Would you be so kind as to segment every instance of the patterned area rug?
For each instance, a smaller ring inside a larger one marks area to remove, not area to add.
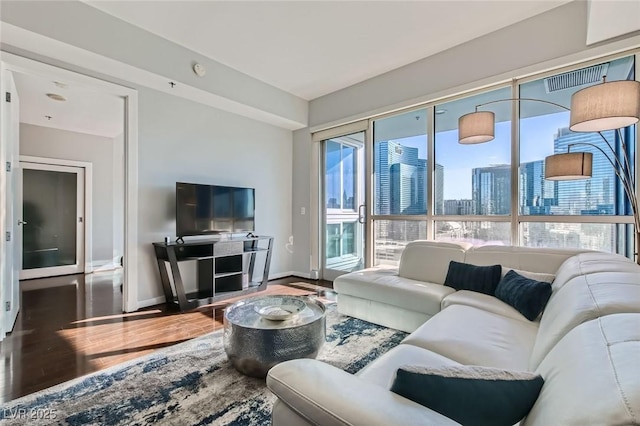
[[[271,408],[275,398],[266,387],[264,380],[251,378],[238,373],[229,363],[223,348],[222,330],[220,330],[114,367],[58,385],[11,402],[0,411],[0,420],[9,425],[39,424],[102,425],[141,425],[155,423],[178,425],[269,425]],[[327,307],[327,340],[317,358],[351,373],[355,373],[377,357],[400,343],[407,334],[338,314],[333,303]]]

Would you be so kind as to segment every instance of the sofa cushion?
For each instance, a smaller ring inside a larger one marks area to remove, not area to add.
[[[513,307],[495,297],[473,291],[461,290],[446,296],[442,302],[441,309],[444,309],[449,306],[454,305],[463,305],[470,306],[514,319],[524,321],[528,321],[524,316]]]
[[[475,291],[493,296],[496,287],[500,281],[502,268],[500,265],[480,266],[452,261],[451,260],[448,270],[444,285],[460,290],[466,290]]]
[[[466,250],[470,248],[471,244],[462,242],[454,243],[419,240],[411,242],[407,245],[402,253],[399,266],[399,276],[419,281],[434,283],[439,284],[444,284],[450,261],[464,262]]]
[[[530,355],[535,339],[538,327],[537,323],[517,320],[469,306],[459,305],[452,305],[443,310],[425,323],[410,335],[406,337],[403,343],[418,346],[432,351],[465,365],[479,365],[514,370],[527,370]]]
[[[566,335],[570,330],[583,323],[593,319],[616,313],[640,313],[640,267],[635,266],[636,272],[606,272],[596,273],[575,277],[552,294],[539,324],[539,331],[530,359],[530,369],[535,369],[544,357],[562,337]]]
[[[453,293],[454,289],[442,285],[412,280],[398,276],[397,271],[388,269],[380,269],[372,268],[340,276],[334,280],[334,289],[338,293],[375,301],[430,315],[433,315],[440,311],[441,301],[447,295]]]
[[[336,299],[339,313],[345,315],[361,319],[368,322],[384,326],[385,327],[410,333],[414,331],[434,315],[414,311],[385,303],[346,294],[337,294]]]
[[[540,273],[549,273],[554,274],[563,262],[567,259],[579,253],[585,252],[583,250],[567,249],[558,249],[531,247],[488,245],[470,248],[465,254],[465,258],[464,262],[479,265],[492,265],[498,263],[508,268],[517,269]]]
[[[464,425],[487,426],[510,426],[520,421],[530,410],[537,398],[544,381],[538,374],[527,372],[516,372],[478,366],[430,367],[408,365],[398,368],[397,374],[392,386],[391,391],[436,411]]]
[[[553,283],[552,287],[554,292],[558,290],[569,281],[578,276],[601,272],[633,272],[637,270],[638,266],[631,260],[621,255],[601,252],[589,252],[579,254],[568,259],[560,266],[556,272],[556,278]]]
[[[313,359],[296,359],[277,364],[268,372],[266,383],[270,391],[301,417],[307,420],[310,424],[328,426],[365,425],[458,425],[454,421],[436,412],[391,392],[386,388],[363,381],[358,377],[329,364]],[[273,425],[289,425],[274,418]],[[288,415],[284,420],[290,420]]]
[[[640,424],[640,387],[638,380],[640,369],[640,314],[613,314],[584,323],[571,330],[547,355],[536,370],[546,380],[537,401],[524,422],[524,426],[569,425],[623,425]]]
[[[368,382],[377,384],[387,389],[391,388],[398,366],[405,365],[415,365],[428,367],[453,366],[459,366],[462,364],[428,350],[412,345],[405,345],[401,344],[390,350],[365,367],[356,374]]]
[[[551,284],[524,277],[511,269],[502,279],[496,288],[495,294],[497,298],[512,306],[525,316],[530,321],[535,320],[545,307],[551,295]]]

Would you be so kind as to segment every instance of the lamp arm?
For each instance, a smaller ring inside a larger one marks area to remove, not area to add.
[[[636,180],[635,182],[635,176],[631,173],[630,160],[628,155],[627,146],[626,144],[620,128],[619,128],[615,130],[617,130],[619,138],[621,142],[623,153],[623,157],[625,161],[627,172],[631,180],[632,185],[635,189]]]
[[[630,179],[630,167],[625,168],[625,167],[619,159],[616,152],[611,144],[600,131],[595,133],[598,133],[608,147],[612,154],[613,158],[618,166],[614,166],[614,169],[619,168],[625,175],[625,177],[629,183],[633,182]],[[629,162],[625,151],[623,156],[625,161],[628,167]],[[604,153],[604,152],[601,148],[600,151]]]
[[[576,143],[569,144],[567,148],[569,153],[571,146],[582,145],[590,146],[600,151],[605,157],[612,167],[617,177],[619,178],[623,185],[624,190],[631,204],[636,232],[640,231],[640,212],[638,208],[638,201],[630,181],[627,173],[625,173],[622,167],[622,174],[618,167],[602,148],[594,144],[583,142],[574,142]],[[621,168],[621,162],[615,156],[617,163]]]
[[[510,101],[532,101],[537,102],[544,103],[556,106],[567,111],[571,111],[569,108],[557,103],[540,99],[530,98],[508,98],[504,99],[496,100],[480,104],[475,107],[477,113],[478,108],[484,106],[496,103]]]

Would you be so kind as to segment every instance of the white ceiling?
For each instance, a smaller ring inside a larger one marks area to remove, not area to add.
[[[35,125],[113,138],[122,134],[124,127],[124,100],[116,96],[90,90],[86,88],[61,82],[63,87],[59,87],[53,80],[19,73],[13,73],[20,105],[20,122]],[[46,96],[47,92],[64,96],[67,100],[63,102],[54,100]],[[51,119],[45,118],[50,115]]]
[[[421,59],[554,8],[572,0],[523,0],[501,1],[468,0],[428,1],[100,1],[88,0],[89,4],[103,11],[258,79],[305,99],[313,99]]]

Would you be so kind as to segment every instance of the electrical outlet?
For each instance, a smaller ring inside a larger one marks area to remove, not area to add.
[[[300,209],[300,213],[301,215],[305,215],[306,213],[306,209],[305,207],[301,207]]]
[[[11,302],[9,301],[7,301],[5,305],[5,309],[6,311],[10,311],[11,309]]]

